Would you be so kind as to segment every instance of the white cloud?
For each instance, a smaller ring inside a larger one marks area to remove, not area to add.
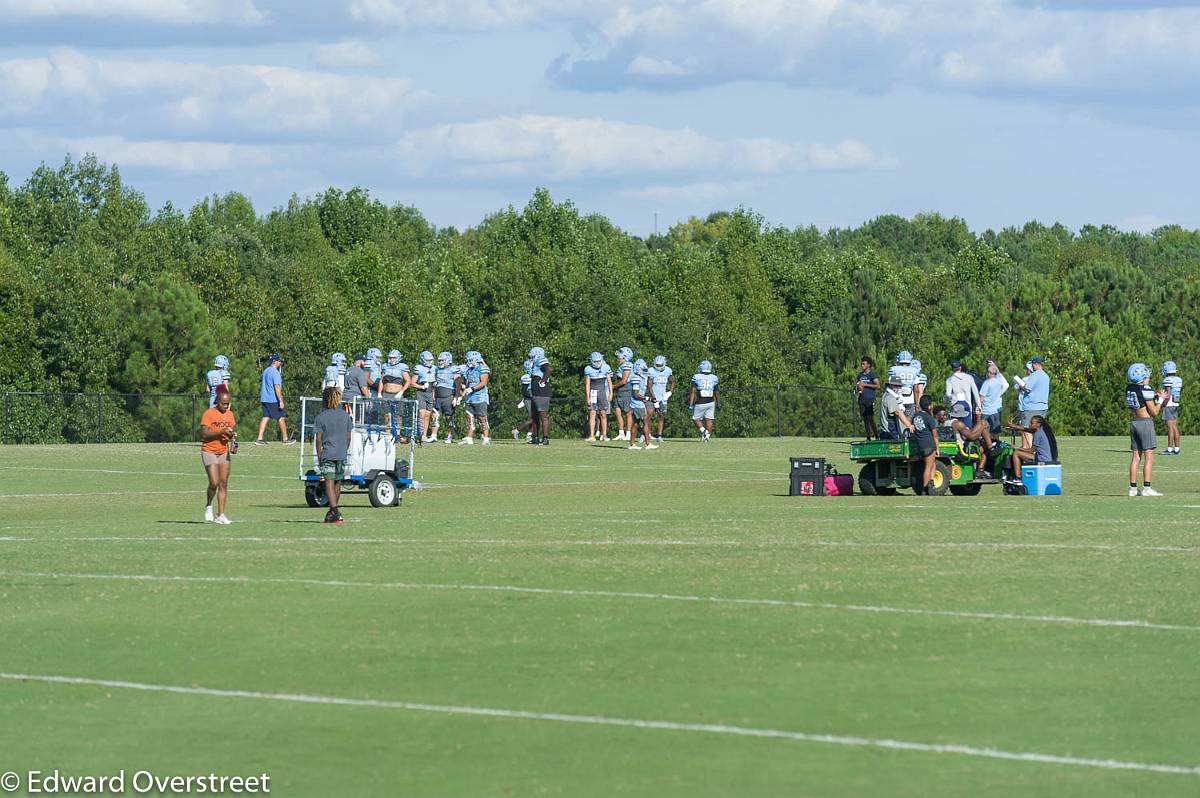
[[[1149,214],[1137,215],[1122,220],[1118,225],[1119,229],[1143,233],[1150,233],[1162,227],[1176,224],[1174,221],[1160,216]]]
[[[688,128],[672,129],[593,118],[522,115],[472,122],[447,124],[413,131],[402,137],[395,150],[403,171],[421,174],[453,168],[460,176],[477,178],[526,176],[556,179],[666,173],[712,173],[765,176],[805,170],[866,169],[890,166],[890,160],[875,155],[866,145],[850,140],[835,145],[805,144],[772,139],[715,139]]]
[[[381,136],[402,122],[407,112],[430,103],[432,97],[405,78],[353,76],[264,65],[211,66],[177,61],[128,61],[96,59],[71,49],[60,49],[43,58],[0,61],[0,119],[6,116],[53,115],[86,125],[93,130],[120,132],[132,121],[160,134],[191,135],[220,132],[223,137],[247,132],[303,134],[356,133],[378,127]]]
[[[640,55],[632,60],[626,69],[627,74],[658,77],[665,76],[682,76],[688,74],[691,70],[687,67],[668,60],[662,60]]]
[[[316,49],[315,60],[321,66],[336,68],[341,67],[370,67],[382,65],[383,59],[365,41],[358,39],[349,39],[329,44],[321,45]]]
[[[131,141],[119,136],[64,139],[60,144],[67,150],[79,156],[91,152],[101,160],[123,167],[140,167],[185,174],[202,174],[273,165],[285,159],[283,153],[279,148],[218,142],[157,140],[151,141]]]
[[[626,195],[669,202],[708,202],[730,198],[736,199],[747,195],[757,187],[758,183],[754,181],[736,180],[723,182],[719,181],[700,181],[677,185],[652,185],[626,192]]]
[[[256,7],[254,0],[0,0],[0,15],[10,20],[46,18],[78,17],[107,19],[116,18],[180,25],[231,23],[237,25],[257,25],[266,21],[267,15]]]

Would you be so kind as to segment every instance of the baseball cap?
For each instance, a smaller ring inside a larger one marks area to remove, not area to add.
[[[352,361],[364,360],[366,359],[366,355],[362,353],[358,353],[353,356]]]
[[[956,358],[956,359],[952,360],[950,364],[951,368],[955,368],[956,369],[962,367],[962,360]]]
[[[278,353],[274,353],[268,356],[268,362],[273,362],[277,361],[282,362],[282,358]]]
[[[1043,363],[1043,358],[1040,356],[1035,356],[1030,359],[1030,363],[1039,364]]]

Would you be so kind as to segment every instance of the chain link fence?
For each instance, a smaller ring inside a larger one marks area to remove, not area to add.
[[[208,406],[208,394],[125,394],[8,392],[0,394],[0,444],[116,443],[133,442],[197,442],[200,417]],[[817,436],[847,436],[863,434],[856,399],[850,389],[810,385],[782,384],[778,385],[722,387],[715,426],[718,437]],[[587,430],[587,407],[583,389],[563,391],[560,385],[551,410],[551,437],[583,437]],[[491,404],[489,415],[493,437],[503,437],[528,418],[527,409],[518,409],[519,391],[489,385]],[[664,433],[667,437],[695,437],[697,433],[686,404],[687,386],[681,386],[668,404]],[[251,441],[262,413],[257,395],[233,396],[231,407],[239,423],[241,441]],[[298,396],[285,396],[289,433],[297,422]],[[278,438],[277,424],[271,420],[264,436],[270,441]],[[461,408],[455,418],[459,435],[466,428]],[[609,415],[610,436],[617,429],[614,417]]]

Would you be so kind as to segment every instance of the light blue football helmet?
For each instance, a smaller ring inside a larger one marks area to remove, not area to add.
[[[394,359],[398,361],[401,359],[401,353],[399,349],[394,349],[389,351],[388,356],[389,360]]]
[[[591,364],[598,367],[603,361],[603,355],[599,352],[595,351],[590,354],[589,360]]]
[[[1177,364],[1172,360],[1167,360],[1162,365],[1162,373],[1164,377],[1177,372]]]
[[[708,360],[702,360],[699,365],[699,371],[703,374],[707,374],[712,372],[712,363]]]
[[[1139,362],[1140,363],[1134,363],[1128,368],[1127,373],[1128,379],[1134,383],[1139,383],[1150,377],[1150,371],[1147,365]]]
[[[667,361],[666,357],[662,355],[657,355],[654,359],[653,363],[656,368],[662,368],[667,365]]]
[[[902,350],[896,357],[895,362],[899,365],[909,365],[912,363],[913,357],[912,353],[907,350]]]
[[[344,353],[336,352],[331,357],[331,364],[341,367],[344,367],[347,361]]]
[[[223,355],[217,355],[214,359],[214,367],[220,369],[228,369],[229,365],[229,360],[227,356]]]
[[[419,357],[422,364],[427,367],[433,365],[434,359],[432,352],[425,350],[420,353]]]
[[[545,357],[545,351],[542,347],[538,346],[533,346],[529,351],[528,357],[531,359],[535,359]]]
[[[438,356],[438,365],[443,368],[449,367],[452,363],[453,357],[451,352],[447,351],[441,351]]]
[[[366,359],[377,363],[382,356],[382,351],[376,347],[370,347],[366,353]]]

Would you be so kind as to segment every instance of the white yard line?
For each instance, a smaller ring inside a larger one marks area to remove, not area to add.
[[[191,490],[153,491],[143,490],[55,493],[5,494],[0,494],[0,499],[65,498],[100,496],[149,495],[197,495],[203,490]],[[227,491],[231,493],[269,492],[274,493],[291,489],[281,487],[270,489],[239,489],[231,488]]]
[[[97,468],[31,467],[27,466],[0,466],[0,469],[16,470],[23,471],[88,473],[93,474],[99,473],[106,474],[133,475],[176,476],[197,477],[198,473],[203,477],[203,472],[191,471],[182,472],[162,471],[146,471]],[[299,481],[296,476],[285,476],[246,474],[238,474],[237,479],[267,479]]]
[[[84,677],[0,672],[0,679],[17,682],[32,682],[223,698],[260,700],[307,704],[370,708],[456,715],[667,731],[778,739],[798,742],[937,754],[947,754],[1043,764],[1196,776],[1200,774],[1200,767],[1123,760],[1090,758],[1033,752],[1014,752],[962,744],[913,742],[886,738],[826,734],[710,723],[696,723],[484,707],[296,693],[288,693],[167,685]]]
[[[590,598],[629,599],[728,605],[830,610],[882,614],[897,614],[949,618],[992,620],[1189,632],[1200,632],[1200,626],[1156,623],[1142,620],[1100,619],[1053,615],[1031,615],[1003,612],[945,610],[773,599],[725,597],[644,592],[546,588],[505,585],[358,581],[289,577],[198,576],[137,574],[109,574],[0,571],[0,577],[52,579],[77,579],[146,582],[261,584],[286,584],[323,587],[509,593]]]
[[[64,536],[34,537],[0,536],[0,542],[66,543],[111,542],[192,542],[265,543],[285,545],[293,543],[364,544],[405,546],[520,546],[545,548],[568,547],[654,547],[734,547],[754,549],[779,549],[812,547],[919,550],[935,549],[1065,551],[1138,552],[1193,554],[1200,553],[1200,546],[1181,546],[1091,543],[1035,543],[984,541],[951,542],[945,541],[915,542],[883,542],[781,539],[760,540],[700,539],[562,539],[558,540],[479,538],[413,538],[317,537],[309,536],[289,537],[186,535],[134,536]]]

